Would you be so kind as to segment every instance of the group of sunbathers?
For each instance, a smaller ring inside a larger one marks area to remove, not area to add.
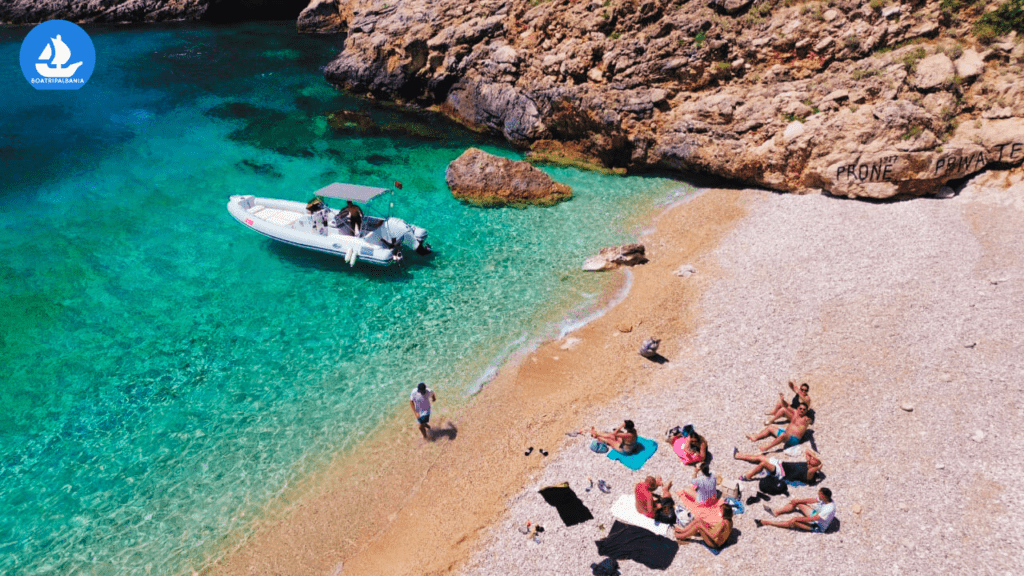
[[[780,445],[791,447],[801,443],[813,419],[808,384],[804,383],[797,388],[791,380],[789,387],[796,394],[788,404],[783,393],[769,413],[765,428],[758,433],[746,435],[753,443],[773,435],[775,439],[756,454],[744,454],[733,448],[733,458],[755,464],[754,468],[739,478],[749,482],[762,473],[778,480],[814,484],[823,465],[820,455],[809,447],[803,451],[804,462],[786,462],[764,454]],[[684,464],[694,466],[693,480],[675,496],[685,498],[699,509],[714,507],[716,514],[693,514],[693,520],[686,525],[674,527],[674,536],[681,543],[697,537],[710,547],[718,549],[725,545],[732,531],[733,523],[733,508],[718,497],[717,482],[709,470],[708,441],[689,426],[670,429],[666,440]],[[754,520],[757,526],[767,525],[806,531],[825,532],[835,516],[835,508],[829,488],[820,488],[816,498],[791,500],[778,509],[764,508],[772,516],[772,520]],[[664,482],[660,476],[650,476],[635,486],[636,508],[640,514],[667,524],[675,523],[675,502],[671,491],[672,481]],[[611,432],[603,433],[591,427],[591,434],[600,441],[625,454],[632,454],[639,445],[636,427],[632,421],[628,420]],[[802,514],[783,521],[773,519],[778,516],[794,512]],[[776,425],[779,420],[789,421],[784,425]]]

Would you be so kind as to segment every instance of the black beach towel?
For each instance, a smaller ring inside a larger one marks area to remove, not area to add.
[[[653,533],[643,528],[615,521],[607,537],[596,542],[599,554],[622,560],[626,559],[634,561],[653,569],[664,570],[671,565],[680,545],[673,540]]]
[[[585,522],[594,518],[592,514],[575,493],[567,484],[544,488],[539,491],[546,502],[555,507],[566,526],[571,526]]]

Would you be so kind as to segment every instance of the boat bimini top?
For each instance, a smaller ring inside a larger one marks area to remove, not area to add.
[[[339,183],[334,183],[317,190],[314,194],[318,196],[350,201],[355,202],[365,203],[385,193],[389,192],[390,189]]]

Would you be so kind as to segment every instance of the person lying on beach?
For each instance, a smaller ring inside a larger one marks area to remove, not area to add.
[[[763,525],[822,533],[826,531],[831,524],[836,514],[836,507],[832,499],[832,492],[827,488],[821,488],[818,492],[818,499],[793,499],[774,512],[769,506],[765,505],[764,509],[774,517],[792,512],[799,511],[802,515],[785,521],[769,520],[755,520],[755,524],[759,527]]]
[[[798,406],[802,403],[808,405],[808,413],[810,413],[811,400],[809,394],[809,386],[805,381],[797,389],[793,381],[788,381],[789,388],[795,392],[795,394],[790,404],[787,405],[783,394],[779,393],[779,399],[772,411],[766,414],[770,416],[765,422],[766,426],[781,418],[791,421],[795,417]]]
[[[674,512],[673,507],[674,502],[671,497],[671,481],[665,483],[660,476],[656,477],[648,476],[645,480],[635,485],[636,508],[639,513],[653,519],[657,516],[664,516],[668,512]],[[654,492],[660,485],[663,494],[659,497]]]
[[[680,497],[685,497],[696,502],[696,504],[703,506],[713,506],[717,505],[721,506],[722,503],[718,501],[718,494],[716,478],[710,474],[709,465],[708,461],[703,461],[696,466],[694,473],[694,479],[691,485],[686,487],[678,493]]]
[[[823,464],[818,454],[809,448],[804,451],[805,462],[781,462],[775,458],[769,458],[760,454],[742,454],[734,447],[733,454],[734,459],[746,461],[757,465],[752,470],[740,477],[740,480],[749,481],[762,471],[767,471],[770,475],[774,475],[781,480],[788,479],[813,484],[816,475],[822,468]]]
[[[607,433],[598,432],[593,426],[591,429],[591,435],[595,438],[621,453],[628,455],[634,453],[639,446],[638,441],[638,435],[633,422],[630,420],[625,420],[623,424],[611,432]]]
[[[719,522],[712,524],[701,518],[695,519],[684,528],[674,527],[674,536],[678,542],[683,543],[689,538],[699,535],[707,546],[716,549],[722,548],[728,540],[733,528],[733,510],[729,505],[722,508],[722,518]]]
[[[708,444],[705,438],[704,438],[690,428],[688,435],[673,434],[669,439],[674,451],[686,465],[695,465],[705,461],[707,458],[707,450]]]
[[[801,442],[804,434],[807,430],[810,424],[810,419],[807,415],[807,404],[800,404],[797,408],[797,412],[794,416],[793,420],[784,428],[773,424],[766,427],[755,435],[747,435],[748,439],[755,442],[766,438],[770,436],[776,436],[775,440],[761,450],[763,452],[767,452],[779,444],[783,444],[787,447],[795,446]]]

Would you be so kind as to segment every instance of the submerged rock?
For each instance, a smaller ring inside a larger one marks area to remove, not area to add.
[[[446,182],[455,198],[475,205],[488,207],[503,206],[524,207],[528,205],[550,205],[572,198],[571,187],[554,181],[547,174],[524,161],[515,161],[493,155],[476,148],[469,148],[458,158],[449,164],[446,173]]]

